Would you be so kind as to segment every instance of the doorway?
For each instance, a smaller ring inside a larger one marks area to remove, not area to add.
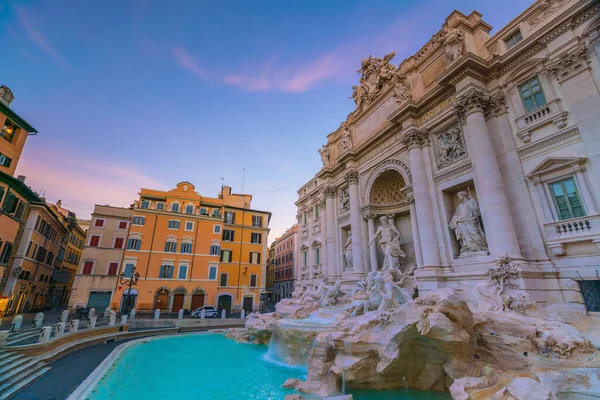
[[[157,292],[157,293],[155,297],[154,309],[166,310],[168,309],[169,295],[169,291],[166,289],[162,289]]]
[[[243,302],[243,308],[246,312],[246,314],[247,314],[253,311],[253,297],[244,297]]]
[[[177,312],[181,309],[183,308],[184,301],[185,295],[181,293],[174,294],[173,301],[172,312]]]
[[[228,314],[231,310],[232,298],[232,296],[228,295],[221,295],[218,300],[218,309],[220,313],[224,308]]]
[[[122,297],[121,310],[122,315],[128,315],[132,309],[134,309],[136,305],[138,291],[135,289],[126,289]]]
[[[191,310],[194,310],[204,305],[204,301],[205,295],[203,294],[194,294],[192,295],[191,304]]]

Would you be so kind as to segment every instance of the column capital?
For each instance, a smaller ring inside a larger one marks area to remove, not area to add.
[[[474,112],[480,112],[484,113],[489,107],[490,103],[490,96],[486,94],[481,90],[477,89],[470,89],[467,93],[460,96],[455,103],[454,108],[454,113],[463,125],[466,121],[466,116]]]
[[[325,186],[323,190],[323,194],[326,199],[329,198],[333,198],[336,196],[337,192],[337,190],[335,186],[333,185],[327,185],[329,186]]]
[[[506,113],[508,108],[506,102],[506,96],[504,92],[500,91],[490,97],[489,104],[489,111],[490,115],[496,117]]]
[[[345,178],[348,184],[351,185],[356,184],[357,186],[359,179],[359,175],[357,170],[351,169],[353,170],[348,170],[345,175]]]
[[[421,129],[412,127],[402,133],[400,139],[403,144],[410,150],[413,148],[421,148],[429,143],[429,132],[425,129]]]
[[[368,210],[363,210],[362,215],[363,218],[369,220],[373,220],[377,218],[377,214],[372,211],[367,209]]]

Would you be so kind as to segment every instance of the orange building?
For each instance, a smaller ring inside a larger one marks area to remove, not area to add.
[[[201,196],[190,182],[180,182],[177,187],[168,191],[141,189],[139,200],[133,204],[132,221],[121,270],[128,277],[134,268],[140,276],[137,286],[129,293],[124,285],[118,285],[111,307],[123,311],[133,304],[137,310],[150,310],[157,309],[174,312],[184,309],[194,309],[203,305],[216,305],[220,310],[237,311],[243,308],[249,311],[257,307],[266,282],[267,238],[271,212],[250,209],[251,195],[233,194],[230,187],[225,186],[216,198]]]

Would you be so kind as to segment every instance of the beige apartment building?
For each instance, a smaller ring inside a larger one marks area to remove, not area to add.
[[[69,307],[93,307],[100,311],[109,306],[112,297],[118,283],[118,274],[123,260],[125,245],[130,227],[132,210],[128,208],[121,208],[104,205],[96,205],[88,228],[81,258],[74,281],[69,302]]]

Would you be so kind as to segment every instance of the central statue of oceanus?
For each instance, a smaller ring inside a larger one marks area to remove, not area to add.
[[[370,245],[376,240],[378,239],[378,245],[384,256],[384,261],[381,270],[384,271],[390,269],[399,269],[399,257],[405,257],[405,253],[401,250],[399,240],[400,233],[394,225],[390,224],[386,216],[382,216],[380,219],[381,225],[376,232],[370,239],[369,244]]]

